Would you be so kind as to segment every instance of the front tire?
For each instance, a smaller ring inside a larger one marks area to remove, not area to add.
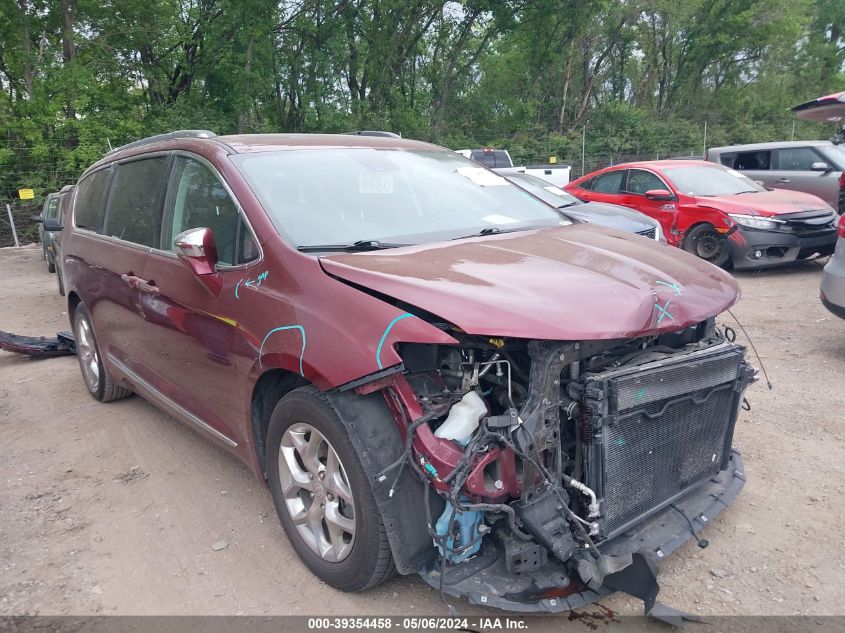
[[[76,308],[73,315],[73,325],[76,348],[76,352],[84,382],[90,394],[102,403],[124,398],[131,395],[131,391],[110,381],[105,369],[93,330],[91,316],[85,304],[79,304]]]
[[[396,573],[386,532],[367,477],[338,414],[325,395],[313,386],[305,386],[290,392],[279,401],[272,414],[267,437],[267,468],[270,487],[278,516],[293,547],[306,566],[325,583],[344,591],[363,591],[384,581]]]
[[[715,265],[723,268],[727,266],[731,256],[726,238],[717,232],[711,224],[699,224],[689,231],[683,243],[683,249],[688,252]]]

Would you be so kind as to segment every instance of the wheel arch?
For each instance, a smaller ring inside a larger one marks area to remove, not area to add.
[[[395,475],[393,471],[382,482],[378,476],[400,457],[404,449],[404,444],[399,428],[382,391],[361,395],[352,390],[347,391],[331,390],[326,395],[346,428],[350,440],[372,485],[372,491],[385,528],[397,571],[401,574],[409,574],[417,571],[435,555],[425,516],[421,510],[427,495],[434,516],[439,516],[443,508],[443,501],[408,468],[402,469],[391,497],[390,491]]]
[[[68,316],[72,324],[73,316],[77,307],[82,301],[79,295],[74,291],[68,291],[67,294]]]
[[[266,479],[267,474],[266,461],[266,439],[271,415],[276,405],[287,393],[310,383],[298,374],[281,368],[270,368],[260,375],[253,386],[250,404],[250,412],[251,430],[255,456],[262,475]]]

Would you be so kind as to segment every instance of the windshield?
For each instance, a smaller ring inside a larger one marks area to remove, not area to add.
[[[533,175],[524,173],[509,173],[504,176],[516,185],[526,190],[552,206],[559,208],[582,203],[581,201],[558,187]]]
[[[837,170],[845,170],[845,148],[839,145],[832,145],[828,146],[820,146],[819,148],[825,156],[831,162],[833,167]]]
[[[676,190],[686,195],[703,197],[722,196],[765,191],[765,188],[759,185],[739,172],[732,169],[724,168],[717,165],[709,166],[696,165],[692,166],[664,167],[664,174],[670,179]]]
[[[287,150],[269,153],[244,154],[233,158],[271,217],[278,231],[296,247],[369,243],[400,245],[424,243],[469,235],[568,224],[557,212],[496,174],[453,152],[392,150],[364,148]]]

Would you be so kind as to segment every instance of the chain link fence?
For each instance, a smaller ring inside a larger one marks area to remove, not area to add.
[[[32,218],[40,213],[40,205],[36,203],[25,202],[17,200],[6,203],[0,203],[0,248],[5,247],[23,246],[40,241],[39,234],[39,223]]]

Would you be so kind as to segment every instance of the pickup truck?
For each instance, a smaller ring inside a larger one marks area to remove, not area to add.
[[[507,150],[486,148],[480,149],[465,149],[456,151],[465,157],[480,163],[491,169],[505,169],[512,168],[524,173],[538,177],[560,188],[569,183],[571,170],[569,165],[553,163],[536,165],[531,165],[515,168],[512,160]]]

